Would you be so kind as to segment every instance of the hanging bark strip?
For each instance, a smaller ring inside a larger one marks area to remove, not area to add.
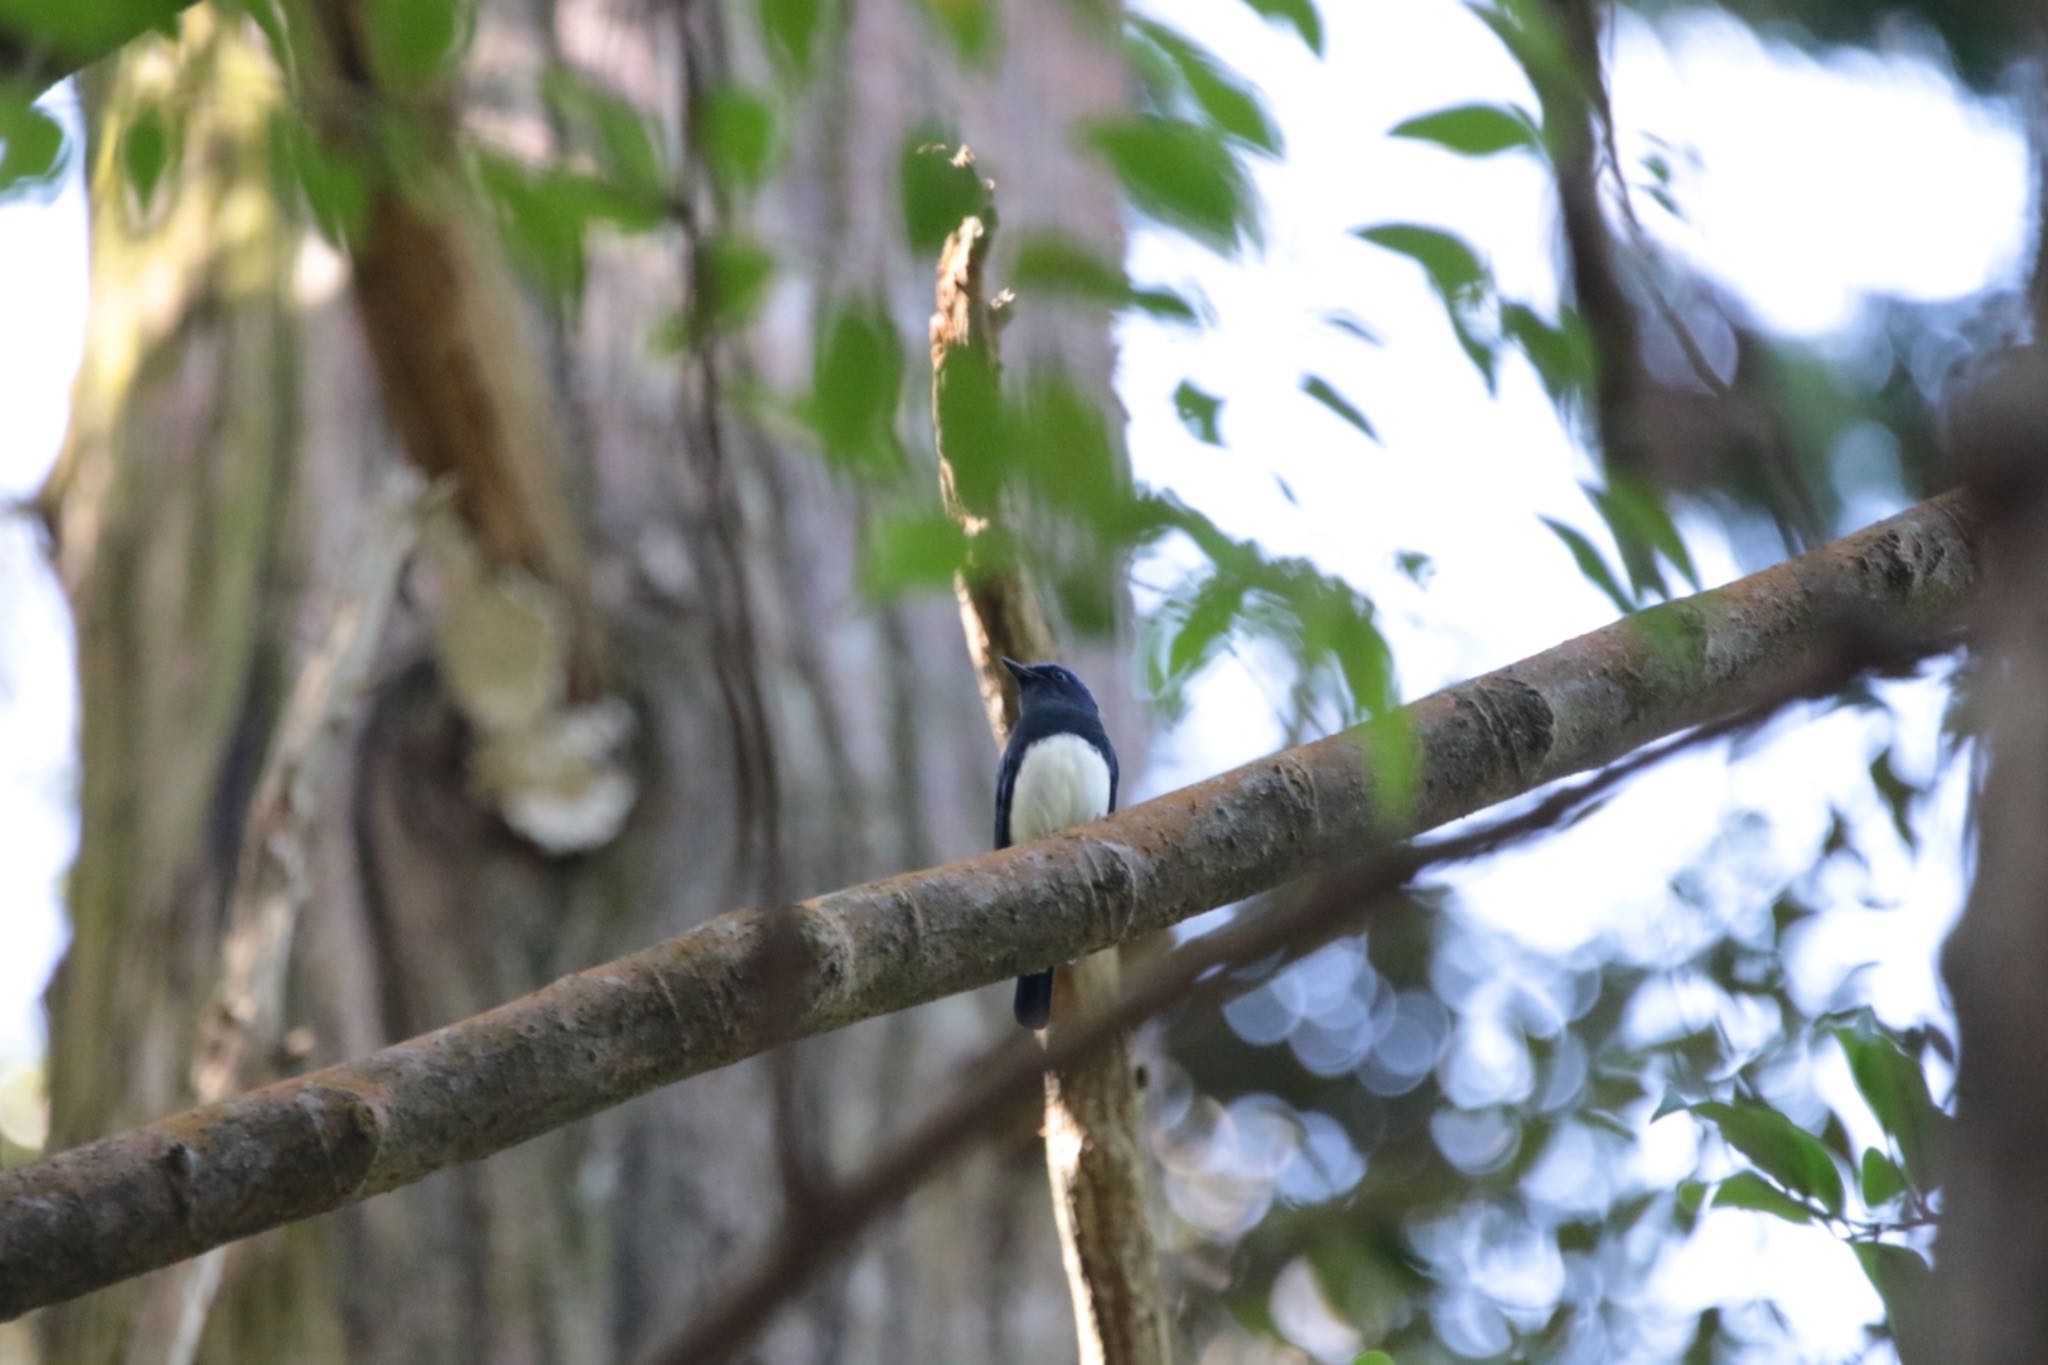
[[[401,1045],[0,1172],[0,1320],[409,1183],[454,1163],[477,1160],[661,1085],[735,1062],[788,1038],[819,1033],[1085,954],[1269,888],[1386,838],[1421,831],[1629,753],[1649,741],[1774,698],[1809,674],[1813,652],[1860,628],[1910,635],[1955,626],[1979,592],[1978,514],[1966,496],[1950,493],[1741,581],[1641,613],[1415,703],[1397,713],[1411,778],[1400,810],[1374,801],[1373,736],[1354,730],[1281,752],[1056,838],[826,894],[788,909],[807,949],[798,1018],[766,1019],[756,972],[765,914],[743,910]]]
[[[1143,1099],[1126,1036],[1119,1035],[1079,1060],[1046,1071],[1044,1149],[1082,1365],[1164,1365],[1172,1356],[1164,1289],[1146,1195],[1148,1172],[1142,1137]],[[999,754],[1017,718],[1017,696],[1000,659],[1040,662],[1062,658],[1033,585],[1017,567],[977,562],[977,542],[1002,511],[993,424],[1002,421],[995,317],[986,292],[985,267],[994,229],[992,204],[966,218],[948,238],[938,263],[935,310],[930,328],[935,424],[943,498],[968,541],[968,566],[956,578],[963,628]],[[1120,955],[1114,944],[1056,973],[1054,1015],[1045,1037],[1054,1042],[1068,1022],[1091,1013],[1118,993]],[[972,172],[972,154],[963,146],[953,158],[955,170]]]

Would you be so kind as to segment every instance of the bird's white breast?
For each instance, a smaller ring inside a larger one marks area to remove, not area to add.
[[[1058,734],[1033,742],[1024,752],[1012,787],[1010,831],[1012,843],[1023,843],[1049,836],[1067,826],[1100,818],[1107,813],[1110,799],[1110,773],[1105,759],[1093,745],[1075,734]]]

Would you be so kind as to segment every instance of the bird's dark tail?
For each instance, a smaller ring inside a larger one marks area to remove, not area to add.
[[[1014,1002],[1014,1012],[1017,1022],[1024,1027],[1035,1030],[1043,1029],[1049,1021],[1053,996],[1053,969],[1049,968],[1040,972],[1019,977],[1017,981]]]

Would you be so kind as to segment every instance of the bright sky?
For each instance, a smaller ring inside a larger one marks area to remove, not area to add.
[[[1220,325],[1204,332],[1126,321],[1119,378],[1137,471],[1275,551],[1307,554],[1376,597],[1410,697],[1603,625],[1613,613],[1537,518],[1555,515],[1601,538],[1578,481],[1591,473],[1523,363],[1506,362],[1496,402],[1463,359],[1415,267],[1345,235],[1357,225],[1406,220],[1452,226],[1488,254],[1504,291],[1545,307],[1556,295],[1552,213],[1542,172],[1516,156],[1476,162],[1380,133],[1414,113],[1474,99],[1533,101],[1511,63],[1462,4],[1323,5],[1329,55],[1322,62],[1236,0],[1176,0],[1169,16],[1265,87],[1287,140],[1287,160],[1255,168],[1269,228],[1262,254],[1231,264],[1151,231],[1136,234],[1130,267],[1140,280],[1191,287],[1212,305]],[[2013,278],[2029,213],[2024,144],[2008,111],[1964,102],[1942,76],[1907,58],[1812,61],[1700,10],[1657,31],[1626,17],[1615,32],[1614,96],[1630,167],[1655,137],[1675,148],[1684,224],[1639,200],[1648,227],[1741,297],[1772,329],[1814,336],[1847,325],[1868,293],[1943,300]],[[1933,953],[1961,898],[1955,861],[1905,856],[1861,776],[1882,731],[1860,715],[1839,715],[1786,732],[1732,766],[1707,753],[1670,765],[1569,835],[1457,878],[1467,912],[1543,948],[1563,949],[1603,933],[1656,933],[1672,874],[1710,845],[1730,811],[1749,805],[1770,813],[1769,855],[1787,868],[1809,865],[1832,801],[1852,817],[1898,907],[1838,910],[1791,948],[1803,979],[1824,995],[1855,962],[1874,962],[1859,984],[1896,1021],[1941,1013]],[[63,940],[57,882],[73,844],[71,641],[60,600],[24,523],[0,518],[0,1076],[40,1050],[39,992]],[[0,496],[32,491],[56,450],[82,326],[84,211],[75,178],[56,201],[0,209]],[[1715,1216],[1697,1254],[1759,1291],[1800,1282],[1783,1300],[1805,1340],[1829,1355],[1852,1353],[1876,1305],[1849,1255],[1830,1239],[1745,1215]],[[1270,750],[1281,738],[1267,683],[1226,659],[1196,686],[1190,720],[1157,745],[1144,782],[1149,795]],[[1939,688],[1891,688],[1908,776],[1933,771]],[[1168,395],[1184,377],[1223,397],[1223,451],[1196,442],[1176,421]],[[1305,371],[1322,375],[1372,418],[1385,444],[1375,446],[1298,391]],[[1963,786],[1948,780],[1921,815],[1933,847],[1960,847]],[[1711,526],[1693,525],[1687,541],[1710,583],[1739,573],[1734,551]],[[1385,338],[1375,349],[1318,321],[1332,308],[1352,312]],[[1431,554],[1436,572],[1422,591],[1393,568],[1403,548]],[[1645,1145],[1644,1162],[1672,1160],[1667,1123]]]

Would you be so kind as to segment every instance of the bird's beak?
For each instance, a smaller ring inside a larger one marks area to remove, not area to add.
[[[1030,670],[1028,666],[1006,656],[1000,656],[1000,662],[1017,681],[1021,682]]]

